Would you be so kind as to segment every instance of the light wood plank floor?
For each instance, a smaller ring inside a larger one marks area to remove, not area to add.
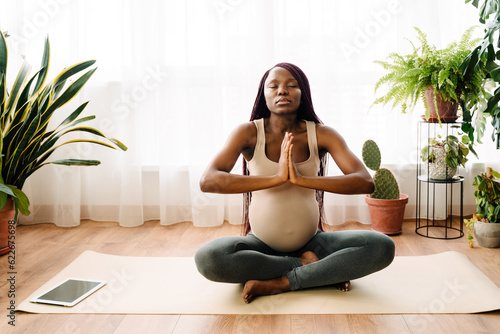
[[[221,316],[171,315],[44,315],[17,313],[15,319],[15,327],[9,326],[7,308],[11,300],[8,296],[10,285],[7,280],[8,256],[2,256],[1,260],[0,303],[0,333],[140,333],[144,334],[153,333],[279,333],[385,333],[500,333],[500,311],[483,314],[415,315],[225,315]],[[192,256],[201,245],[214,238],[227,235],[239,235],[241,227],[227,224],[217,227],[203,228],[195,227],[190,223],[181,223],[170,226],[162,226],[157,222],[147,222],[142,227],[130,228],[119,227],[116,223],[84,221],[78,228],[62,228],[49,224],[18,227],[16,234],[15,288],[16,304],[20,302],[45,282],[75,259],[83,250],[92,250],[111,254],[133,256]],[[451,250],[465,254],[496,284],[500,287],[500,249],[469,248],[465,237],[455,240],[436,240],[415,235],[413,221],[406,221],[403,234],[392,237],[396,244],[396,255],[402,256],[431,254]],[[369,229],[369,226],[356,223],[348,223],[330,229]]]

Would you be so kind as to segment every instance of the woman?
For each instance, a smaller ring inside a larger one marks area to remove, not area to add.
[[[322,208],[322,195],[324,191],[341,194],[368,194],[373,192],[374,184],[372,178],[358,158],[350,151],[342,137],[333,129],[321,123],[314,111],[307,77],[297,66],[287,63],[281,63],[266,72],[261,80],[250,122],[241,125],[234,130],[221,150],[207,168],[200,181],[200,187],[203,192],[247,194],[245,216],[246,235],[215,239],[200,248],[194,257],[200,274],[213,281],[245,284],[242,295],[245,302],[250,303],[254,297],[319,286],[332,285],[343,291],[349,290],[350,280],[359,278],[384,268],[390,264],[394,257],[394,244],[391,238],[380,233],[369,231],[353,231],[323,232],[321,226]],[[332,157],[344,175],[336,176],[324,176],[323,169],[327,154]],[[234,174],[230,172],[241,154],[244,158],[244,175]]]

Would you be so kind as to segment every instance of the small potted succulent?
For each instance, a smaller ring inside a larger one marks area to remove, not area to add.
[[[467,157],[471,151],[477,158],[477,155],[468,136],[464,135],[459,138],[453,135],[449,135],[443,138],[439,135],[429,139],[428,145],[424,146],[421,151],[421,160],[428,163],[427,171],[430,179],[441,180],[446,180],[451,179],[456,175],[458,166],[464,167],[468,159]]]
[[[481,173],[475,177],[473,184],[476,189],[474,194],[475,196],[476,212],[471,219],[463,220],[468,228],[468,234],[469,246],[473,248],[473,243],[472,229],[480,246],[495,248],[500,247],[500,174],[488,166],[485,173]]]
[[[372,229],[379,232],[389,235],[398,234],[402,232],[402,226],[406,204],[408,203],[408,195],[400,193],[399,186],[396,179],[391,171],[385,168],[381,168],[381,154],[378,145],[372,140],[368,140],[363,144],[362,153],[363,161],[367,167],[375,172],[373,177],[375,184],[375,190],[371,195],[366,195],[365,200],[368,205],[372,224]]]

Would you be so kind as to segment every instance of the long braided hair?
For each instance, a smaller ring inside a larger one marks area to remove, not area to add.
[[[271,70],[276,67],[280,67],[289,71],[297,81],[301,92],[301,103],[297,113],[297,118],[303,120],[312,121],[316,123],[323,124],[323,123],[316,114],[313,107],[309,82],[303,71],[295,65],[288,63],[278,63],[272,68],[265,72],[260,82],[256,99],[251,114],[250,121],[262,118],[266,118],[270,117],[270,111],[267,107],[264,95],[265,82]],[[249,218],[249,207],[252,193],[244,193],[243,214],[243,235],[249,234],[251,228]],[[324,197],[324,191],[316,190],[316,198],[318,202],[319,212],[319,217],[318,228],[323,232],[323,224],[325,217],[323,201]],[[327,155],[324,155],[320,162],[320,166],[318,176],[324,176],[326,171]],[[246,161],[243,157],[243,175],[249,175]]]

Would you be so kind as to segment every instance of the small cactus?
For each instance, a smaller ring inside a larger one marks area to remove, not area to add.
[[[375,183],[375,189],[374,193],[372,193],[370,197],[374,198],[383,199],[399,199],[399,193],[400,195],[398,184],[394,176],[391,171],[385,168],[381,168],[377,170],[373,178]]]
[[[377,144],[372,140],[367,140],[363,146],[362,153],[363,161],[368,168],[375,171],[375,174],[373,178],[375,183],[375,191],[370,196],[371,198],[384,199],[399,199],[399,195],[400,193],[397,181],[391,171],[385,168],[380,168],[381,160],[381,155]]]
[[[380,168],[381,160],[381,154],[378,146],[375,141],[371,140],[367,140],[364,144],[362,150],[362,157],[365,164],[368,168],[374,171],[376,171]]]

